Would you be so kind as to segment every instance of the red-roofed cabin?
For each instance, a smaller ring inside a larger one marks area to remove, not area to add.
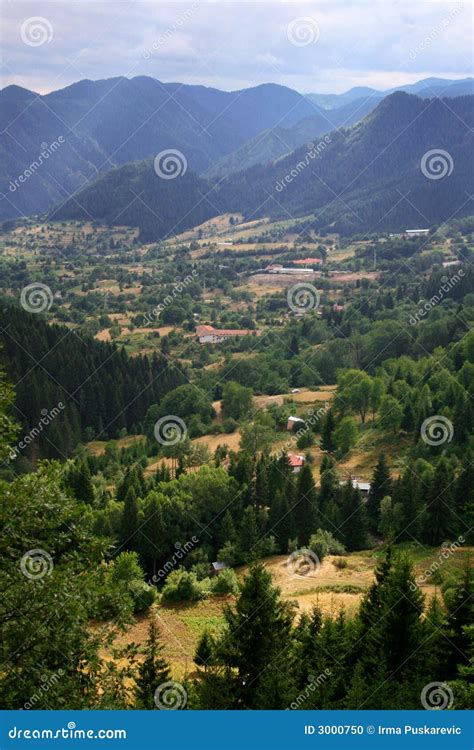
[[[288,462],[292,470],[292,473],[295,474],[299,473],[305,463],[305,457],[302,455],[292,454],[288,454]]]

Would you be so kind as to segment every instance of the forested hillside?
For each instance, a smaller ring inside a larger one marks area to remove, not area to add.
[[[157,180],[151,163],[132,165],[99,179],[52,214],[57,218],[93,218],[118,224],[126,222],[139,227],[143,238],[160,238],[192,224],[191,218],[200,220],[225,212],[241,212],[250,220],[268,215],[278,218],[315,214],[318,226],[348,235],[352,233],[389,230],[398,231],[421,224],[428,226],[473,212],[474,171],[472,127],[474,123],[474,97],[453,98],[447,108],[440,100],[423,100],[407,94],[397,93],[385,98],[366,119],[351,128],[332,132],[320,140],[316,139],[272,164],[256,166],[218,181],[200,181],[188,174],[169,181]],[[434,149],[448,152],[445,179],[430,179],[422,168],[423,156]],[[178,185],[181,192],[181,201],[175,199]],[[167,218],[166,222],[160,219],[162,212]]]
[[[158,353],[151,357],[130,357],[115,345],[80,336],[72,330],[58,325],[52,326],[24,311],[3,304],[0,309],[0,325],[4,333],[4,345],[0,355],[16,391],[16,417],[26,435],[36,428],[33,438],[26,447],[25,457],[35,460],[40,456],[67,458],[81,441],[117,437],[121,431],[137,432],[150,405],[160,401],[165,394],[185,381],[184,374],[178,364],[171,364]],[[40,420],[56,408],[60,414],[43,427]]]

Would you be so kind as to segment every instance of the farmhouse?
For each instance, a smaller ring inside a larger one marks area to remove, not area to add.
[[[371,487],[370,482],[366,482],[359,480],[355,478],[351,478],[351,483],[353,488],[359,490],[363,497],[367,497],[370,491]],[[340,484],[341,486],[346,484],[347,479],[346,481],[341,481]]]
[[[428,229],[406,229],[404,233],[406,235],[409,237],[418,236],[423,236],[428,235],[430,230]]]
[[[301,470],[305,462],[305,457],[302,455],[292,454],[288,454],[288,462],[292,470],[292,474],[298,474]]]
[[[294,416],[289,416],[287,422],[287,430],[294,430],[299,428],[300,427],[304,427],[305,423],[304,420],[298,417]]]
[[[260,336],[261,332],[256,330],[244,329],[216,329],[212,326],[208,325],[200,325],[196,327],[196,334],[200,344],[209,343],[219,343],[233,337],[240,336],[250,336],[248,335]]]

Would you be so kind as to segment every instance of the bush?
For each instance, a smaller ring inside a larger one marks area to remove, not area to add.
[[[237,429],[238,425],[237,421],[231,417],[230,417],[223,419],[223,432],[226,433],[232,433]]]
[[[140,580],[133,580],[128,586],[128,591],[133,601],[134,609],[134,613],[142,613],[147,611],[154,602],[156,597],[156,592],[155,588]]]
[[[233,569],[224,569],[213,579],[212,586],[212,593],[217,595],[232,594],[236,595],[239,591],[239,585],[237,577]]]
[[[309,429],[302,434],[300,436],[297,441],[297,446],[300,450],[308,448],[312,446],[315,441],[313,433]]]
[[[196,575],[192,572],[188,572],[183,569],[171,572],[167,578],[162,591],[162,602],[169,603],[188,600],[189,601],[201,599],[202,593]]]
[[[330,532],[322,529],[318,529],[315,534],[312,535],[309,542],[309,548],[316,554],[321,562],[327,554],[340,555],[345,553],[345,548],[343,544],[334,538]]]
[[[347,559],[343,558],[335,558],[334,563],[335,567],[339,569],[344,569],[348,567]]]
[[[233,567],[243,562],[243,558],[239,552],[236,545],[231,543],[232,542],[227,542],[222,549],[218,552],[217,559],[218,560],[224,563],[229,567]]]

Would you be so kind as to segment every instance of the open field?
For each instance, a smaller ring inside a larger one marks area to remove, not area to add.
[[[288,557],[284,555],[273,556],[264,560],[264,565],[271,573],[275,584],[280,588],[282,597],[296,605],[295,614],[296,619],[304,612],[310,612],[314,606],[319,606],[325,614],[336,615],[343,608],[349,617],[357,610],[363,596],[374,580],[374,570],[381,553],[376,551],[363,551],[343,556],[348,566],[342,569],[336,568],[334,556],[328,556],[317,569],[304,576],[295,576],[287,565]],[[149,619],[155,615],[160,626],[164,645],[164,655],[172,665],[173,676],[178,679],[194,671],[193,655],[200,636],[206,628],[215,633],[221,631],[225,624],[222,611],[225,604],[232,604],[235,600],[232,596],[211,598],[194,603],[169,606],[155,605],[148,615],[138,617],[135,624],[116,641],[121,645],[132,642],[142,645],[146,642]],[[406,551],[415,563],[415,575],[420,578],[420,587],[427,601],[434,596],[440,596],[440,590],[425,573],[431,565],[440,563],[439,550],[413,545],[402,545],[401,549]],[[440,564],[443,575],[449,575],[455,570],[460,570],[464,559],[473,552],[472,548],[461,548]],[[240,580],[245,574],[247,566],[236,570]],[[427,580],[421,581],[424,576]]]

